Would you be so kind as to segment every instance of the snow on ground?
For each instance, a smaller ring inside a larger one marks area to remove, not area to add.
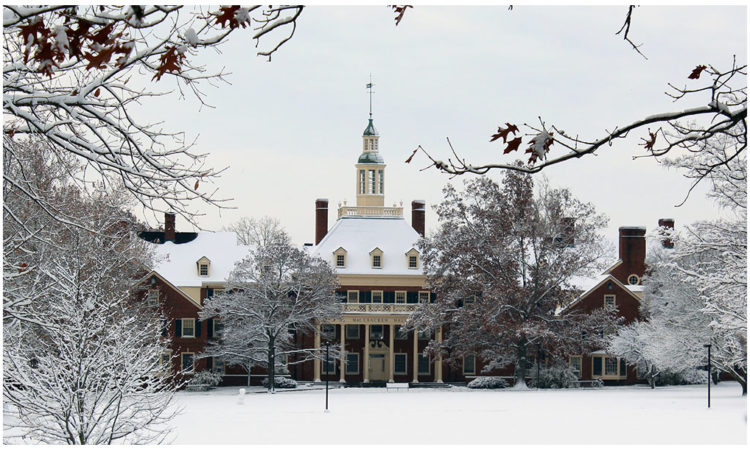
[[[435,389],[423,388],[389,392],[382,388],[358,388],[332,389],[329,393],[330,412],[324,413],[324,390],[280,391],[273,395],[249,389],[240,403],[237,388],[221,388],[207,392],[180,392],[175,399],[183,413],[174,420],[175,444],[523,444],[743,444],[747,442],[746,402],[737,383],[723,382],[712,387],[711,409],[706,408],[706,386],[670,386],[652,390],[645,386],[611,387],[595,389],[549,390],[508,390],[478,391],[465,388]]]

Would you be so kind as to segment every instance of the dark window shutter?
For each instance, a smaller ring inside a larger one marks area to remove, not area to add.
[[[168,323],[167,319],[162,319],[161,322],[161,335],[162,337],[166,337],[167,335],[167,327]]]
[[[195,322],[195,327],[196,325],[195,332],[195,337],[197,338],[201,337],[201,321],[198,319],[196,319]]]
[[[213,336],[213,319],[207,319],[206,323],[207,327],[207,338],[212,338]]]
[[[213,370],[214,357],[210,357],[205,359],[206,363],[206,369],[209,370]]]
[[[620,368],[619,367],[620,376],[625,376],[626,374],[626,363],[624,358],[621,358],[619,362]]]
[[[383,293],[383,302],[386,303],[391,303],[391,304],[395,302],[395,292],[393,291],[387,291]]]
[[[593,375],[597,376],[601,376],[602,374],[602,358],[600,357],[595,356],[594,358],[593,356]]]
[[[177,337],[181,337],[182,335],[182,323],[181,319],[175,319],[175,333]]]
[[[371,303],[371,291],[360,291],[360,303]]]
[[[418,303],[418,293],[416,292],[407,292],[406,295],[406,302],[410,304]]]

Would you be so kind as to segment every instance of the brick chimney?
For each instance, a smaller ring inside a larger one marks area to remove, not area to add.
[[[670,231],[674,230],[674,219],[668,218],[658,219],[658,226],[668,229]],[[674,244],[672,240],[667,238],[662,238],[662,246],[665,248],[673,248]]]
[[[165,242],[170,241],[175,242],[175,213],[169,212],[165,212],[165,217],[164,238]]]
[[[328,199],[317,199],[315,203],[316,212],[315,213],[315,245],[319,244],[322,239],[324,238],[328,231]]]
[[[412,203],[412,226],[421,236],[425,235],[425,200],[413,200]]]
[[[629,276],[634,274],[641,278],[645,271],[646,242],[645,237],[646,230],[645,227],[629,227],[619,227],[619,257],[623,263],[612,271],[612,275],[622,282],[626,284]]]

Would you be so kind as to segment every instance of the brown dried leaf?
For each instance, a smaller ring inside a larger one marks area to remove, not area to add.
[[[395,21],[395,25],[398,26],[400,22],[403,18],[407,8],[412,8],[412,5],[405,5],[399,6],[395,5],[391,5],[392,8],[397,15],[396,14]]]
[[[518,150],[520,145],[522,141],[522,137],[516,137],[516,138],[508,142],[507,146],[503,153],[504,154],[506,154],[512,151],[514,151]]]
[[[418,147],[417,149],[414,149],[411,155],[406,159],[405,163],[410,163],[413,158],[417,152],[418,151]]]
[[[698,65],[691,73],[688,77],[690,79],[699,79],[700,75],[702,72],[704,70],[708,67],[704,65]]]
[[[511,124],[506,122],[507,128],[498,127],[498,132],[492,135],[490,142],[492,142],[502,137],[505,144],[508,137],[507,136],[511,131],[514,135],[519,131],[516,125]]]

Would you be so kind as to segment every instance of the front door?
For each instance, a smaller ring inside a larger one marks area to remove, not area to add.
[[[387,363],[387,355],[384,353],[371,353],[369,356],[369,381],[386,381],[388,376],[387,369],[388,368]]]

